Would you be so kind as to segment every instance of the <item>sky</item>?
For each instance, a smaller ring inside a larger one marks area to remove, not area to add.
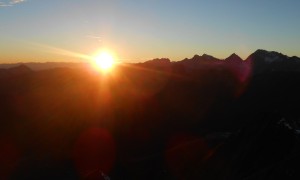
[[[122,62],[139,62],[155,58],[167,57],[174,61],[192,57],[196,54],[200,55],[205,53],[223,59],[234,53],[238,54],[244,59],[257,49],[263,49],[277,51],[290,56],[300,56],[300,0],[206,0],[78,0],[0,0],[0,63],[66,61],[86,61],[88,57],[94,56],[98,52],[104,49],[109,51]]]

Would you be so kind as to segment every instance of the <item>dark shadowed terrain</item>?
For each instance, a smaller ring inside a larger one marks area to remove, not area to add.
[[[243,179],[247,180],[262,179],[300,179],[299,163],[300,159],[299,127],[300,119],[300,59],[296,57],[288,57],[280,53],[261,50],[257,50],[244,61],[234,53],[223,61],[206,54],[172,63],[169,59],[158,59],[136,64],[120,64],[110,73],[95,72],[83,64],[63,66],[50,64],[33,68],[29,65],[7,66],[0,69],[0,179],[153,179],[211,179],[222,180]]]

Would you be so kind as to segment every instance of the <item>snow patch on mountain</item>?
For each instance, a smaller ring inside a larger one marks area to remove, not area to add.
[[[271,56],[269,56],[265,57],[264,61],[265,59],[265,62],[270,63],[272,63],[280,59],[279,56],[276,55],[274,56],[269,57]]]

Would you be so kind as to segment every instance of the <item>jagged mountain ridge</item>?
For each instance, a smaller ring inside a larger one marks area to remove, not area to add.
[[[33,72],[32,71],[29,67],[23,64],[20,65],[15,67],[11,67],[7,69],[2,68],[1,70],[0,68],[0,78],[2,78],[10,76],[17,76],[29,73]]]
[[[274,51],[270,51],[259,49],[257,50],[251,54],[245,59],[244,60],[235,53],[231,54],[231,55],[224,59],[220,59],[210,55],[205,54],[201,55],[201,56],[197,54],[195,55],[191,58],[186,58],[182,60],[178,61],[171,61],[167,58],[156,58],[155,61],[158,62],[160,61],[158,60],[167,60],[170,62],[176,62],[195,61],[224,61],[226,62],[233,61],[237,62],[250,61],[255,57],[256,58],[260,58],[264,61],[268,63],[271,63],[277,61],[281,61],[286,59],[291,60],[300,60],[300,58],[296,56],[294,56],[290,57],[281,53]],[[154,60],[150,60],[145,62],[146,63]]]
[[[243,58],[241,58],[236,54],[234,53],[232,54],[224,60],[227,62],[239,63],[244,60],[241,59]]]
[[[158,58],[146,61],[142,63],[133,63],[133,64],[142,66],[146,68],[154,68],[160,71],[173,71],[173,73],[194,73],[195,70],[209,71],[210,70],[228,70],[232,72],[240,81],[245,81],[250,77],[257,74],[275,72],[300,72],[300,58],[296,56],[290,57],[281,53],[274,51],[269,51],[258,49],[244,60],[235,53],[224,59],[219,59],[213,56],[205,54],[201,55],[195,55],[191,58],[186,58],[180,61],[172,61],[167,58]],[[82,63],[50,62],[45,63],[28,63],[6,64],[0,64],[0,78],[22,75],[36,71],[59,68],[74,68],[78,69],[83,68],[90,68],[89,63]]]
[[[247,57],[246,59],[243,59],[235,53],[231,54],[231,55],[224,59],[220,59],[215,57],[211,55],[205,54],[205,53],[202,55],[201,56],[197,54],[195,55],[191,58],[186,58],[182,60],[178,61],[171,61],[167,58],[156,58],[152,60],[146,61],[145,62],[145,63],[152,62],[159,62],[159,60],[166,61],[166,60],[170,62],[171,63],[191,61],[224,61],[226,62],[233,61],[237,62],[250,61],[254,58],[260,58],[264,61],[268,63],[271,63],[277,61],[281,61],[286,59],[291,60],[300,60],[300,58],[296,56],[294,56],[290,57],[279,52],[273,51],[269,51],[261,49],[258,49]]]
[[[166,66],[174,64],[181,64],[188,68],[197,68],[197,66],[210,65],[239,65],[245,63],[252,64],[256,64],[253,66],[257,66],[274,65],[279,66],[284,69],[289,70],[298,70],[300,66],[300,58],[296,56],[290,57],[281,53],[274,51],[270,51],[259,49],[249,55],[245,60],[241,58],[236,54],[234,53],[224,59],[220,59],[208,54],[199,55],[197,54],[190,58],[186,58],[182,60],[178,61],[172,61],[168,58],[157,58],[139,63],[144,64],[156,67],[159,66]],[[8,69],[15,67],[24,65],[34,71],[38,70],[42,70],[62,67],[75,68],[85,66],[89,63],[56,62],[38,63],[33,63],[28,63],[3,64],[0,64],[0,73],[2,74]],[[274,69],[274,67],[268,69]],[[275,69],[279,69],[277,66]]]
[[[240,69],[243,71],[246,67],[251,68],[254,74],[259,74],[263,72],[280,71],[300,71],[300,58],[296,56],[290,57],[281,53],[273,51],[268,51],[259,49],[251,54],[244,60],[234,53],[228,57],[224,59],[219,59],[207,54],[199,55],[195,55],[191,58],[186,58],[180,61],[170,61],[169,59],[165,58],[146,61],[145,64],[151,63],[152,65],[155,64],[158,66],[163,62],[164,66],[169,65],[173,65],[175,64],[184,68],[189,71],[194,69],[212,67],[226,67]]]
[[[284,167],[280,161],[291,164],[289,158],[296,162],[300,159],[299,153],[295,156],[288,151],[299,152],[300,146],[294,134],[280,123],[297,123],[300,118],[298,109],[300,72],[274,72],[258,74],[247,81],[242,81],[248,77],[250,62],[263,61],[265,57],[276,57],[259,51],[246,61],[242,61],[234,54],[226,60],[217,60],[208,55],[196,56],[185,61],[172,62],[167,59],[156,59],[147,63],[130,64],[119,67],[119,72],[105,79],[98,73],[89,73],[88,69],[64,68],[55,68],[23,75],[1,79],[0,96],[1,132],[10,132],[5,137],[11,134],[13,143],[20,148],[20,157],[22,161],[16,168],[12,179],[32,179],[37,176],[41,179],[75,179],[79,176],[76,165],[77,161],[73,148],[81,147],[81,137],[86,137],[87,130],[103,129],[111,135],[117,148],[114,169],[104,173],[115,179],[173,179],[182,177],[188,179],[250,179],[254,175],[262,177],[266,174],[277,177],[279,173],[283,174],[281,179],[297,176],[299,171],[293,171],[297,166]],[[176,67],[186,68],[185,64],[193,63],[200,68],[185,74]],[[298,57],[292,57],[287,64],[298,61]],[[94,144],[107,142],[99,138]],[[26,69],[26,65],[15,69]],[[109,94],[110,99],[102,98]],[[9,161],[14,159],[8,156]]]

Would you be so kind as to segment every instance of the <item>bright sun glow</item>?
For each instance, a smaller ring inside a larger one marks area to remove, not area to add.
[[[109,71],[114,65],[114,59],[112,55],[110,53],[106,52],[101,52],[101,53],[96,56],[95,55],[94,62],[95,65],[97,69],[98,68],[104,71]]]

